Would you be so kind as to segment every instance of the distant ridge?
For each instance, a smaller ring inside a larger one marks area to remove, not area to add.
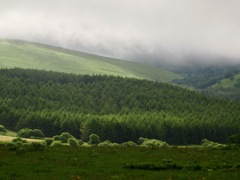
[[[39,43],[29,42],[17,40],[0,40],[0,68],[18,68],[31,69],[50,70],[60,72],[79,74],[99,74],[119,76],[132,78],[153,80],[156,81],[171,82],[175,79],[181,79],[181,76],[167,70],[133,62],[104,57],[72,50],[66,49],[59,47],[52,46]]]

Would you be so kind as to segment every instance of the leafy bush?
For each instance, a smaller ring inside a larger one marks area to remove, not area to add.
[[[53,140],[55,141],[59,141],[60,139],[59,135],[55,135],[54,137],[53,135]]]
[[[52,147],[55,146],[68,146],[70,145],[66,143],[62,143],[62,141],[60,141],[56,140],[58,141],[53,141],[50,146]]]
[[[111,147],[112,145],[112,143],[108,140],[105,141],[98,144],[99,147]]]
[[[112,143],[112,147],[121,147],[121,145],[117,143]]]
[[[23,140],[20,138],[16,138],[14,139],[13,139],[11,143],[8,143],[8,146],[10,151],[18,151],[19,149],[23,149],[23,145],[24,147],[28,145],[25,144],[28,144],[27,141]]]
[[[153,139],[144,138],[140,137],[139,140],[141,144],[140,146],[142,147],[157,148],[161,147],[162,148],[164,147],[165,148],[169,147],[169,144],[165,142],[159,140]]]
[[[7,131],[3,125],[0,125],[0,134],[2,132],[3,133],[7,132]]]
[[[120,145],[123,147],[137,147],[138,145],[132,141],[127,141],[129,142],[125,142]]]
[[[27,141],[19,137],[12,139],[12,142],[18,142],[27,143]]]
[[[73,138],[74,138],[71,134],[67,132],[63,132],[59,137],[59,140],[63,142],[63,143],[67,143],[68,141],[68,139]]]
[[[32,133],[32,136],[35,137],[39,137],[40,138],[45,137],[45,136],[42,131],[38,129],[34,129]]]
[[[68,144],[73,147],[78,147],[79,145],[78,141],[74,138],[69,138],[68,140]]]
[[[208,139],[203,139],[202,141],[202,145],[203,147],[212,148],[224,148],[227,146],[223,144],[222,144],[207,140]]]
[[[30,143],[24,143],[23,145],[22,143],[22,148],[26,150],[31,150],[32,148]]]
[[[45,141],[48,146],[52,144],[51,143],[55,140],[52,138],[46,138]]]
[[[45,136],[41,130],[37,129],[31,130],[33,129],[26,128],[24,129],[20,129],[22,130],[18,131],[17,135],[20,137],[27,138],[32,138],[30,137],[36,138],[34,137],[38,138],[41,138]]]
[[[84,142],[81,146],[82,147],[92,147],[92,145],[88,143]]]
[[[21,130],[17,132],[17,136],[24,138],[29,138],[31,136],[32,130],[27,128],[23,129],[21,129]]]
[[[77,139],[79,146],[81,146],[84,142],[81,140]]]
[[[95,134],[91,134],[89,137],[89,144],[96,145],[98,145],[100,142],[99,136]]]
[[[30,147],[31,147],[33,151],[42,151],[46,150],[47,146],[47,144],[44,140],[43,142],[32,142],[30,143]]]

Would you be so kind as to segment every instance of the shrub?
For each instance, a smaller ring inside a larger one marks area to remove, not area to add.
[[[100,142],[99,136],[95,134],[91,134],[89,137],[89,144],[96,145],[98,145]]]
[[[44,141],[42,142],[31,142],[30,145],[33,151],[42,151],[46,150],[47,146],[46,142]]]
[[[139,146],[144,147],[153,148],[157,148],[161,147],[161,148],[165,147],[163,148],[169,147],[169,144],[163,141],[158,140],[154,139],[142,138],[143,137],[139,138],[139,142],[142,144]]]
[[[12,143],[8,143],[9,152],[10,151],[16,151],[18,147],[16,143],[17,142],[10,142]]]
[[[55,140],[52,138],[46,138],[45,141],[48,146],[52,144],[51,143]]]
[[[34,129],[32,132],[32,136],[41,138],[44,137],[45,137],[45,136],[42,131],[38,129]]]
[[[17,136],[24,138],[29,138],[31,136],[32,130],[27,128],[23,129],[21,129],[21,130],[17,132]]]
[[[23,142],[21,141],[17,141],[16,144],[18,147],[22,147],[23,146]]]
[[[25,129],[21,129],[20,132],[19,130],[17,134],[19,137],[28,138],[34,137],[41,138],[45,136],[41,130],[37,129],[31,130],[33,129],[26,128]]]
[[[53,141],[50,146],[52,147],[55,146],[68,146],[70,145],[66,143],[62,143],[62,141],[60,141],[56,140],[58,141]]]
[[[68,144],[73,147],[78,147],[79,145],[78,141],[74,138],[69,138],[68,140]]]
[[[27,143],[27,141],[19,137],[15,138],[11,141],[14,142],[18,142]]]
[[[77,139],[79,146],[81,146],[84,142],[81,140]]]
[[[0,125],[0,132],[4,133],[7,132],[7,131],[3,125]]]
[[[121,145],[117,143],[112,143],[112,147],[121,147]]]
[[[73,138],[74,138],[71,134],[67,132],[63,132],[59,137],[59,140],[63,142],[63,143],[67,143],[68,141],[68,139]]]
[[[111,147],[112,145],[112,143],[108,140],[105,141],[98,144],[99,147]]]
[[[208,139],[203,139],[202,141],[202,145],[203,147],[212,148],[224,148],[227,146],[223,144],[222,144],[207,140]]]
[[[32,148],[30,143],[24,143],[23,145],[22,143],[22,148],[26,150],[31,150]]]
[[[53,135],[53,140],[55,141],[59,141],[60,139],[59,135],[55,135],[54,137]]]
[[[137,147],[138,145],[132,141],[127,141],[129,142],[125,142],[120,145],[123,147]]]
[[[88,143],[84,142],[81,146],[82,147],[92,147],[92,145]]]

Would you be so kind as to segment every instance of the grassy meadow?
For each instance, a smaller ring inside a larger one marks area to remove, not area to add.
[[[185,147],[181,148],[177,147],[167,148],[161,148],[119,147],[113,147],[109,148],[99,147],[49,147],[47,150],[39,152],[38,151],[18,153],[7,146],[2,144],[0,148],[0,179],[86,179],[238,179],[240,175],[240,153],[239,149],[206,149]]]

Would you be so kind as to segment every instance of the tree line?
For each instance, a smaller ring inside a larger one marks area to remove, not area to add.
[[[231,134],[238,133],[240,129],[240,102],[223,99],[208,97],[206,95],[168,84],[150,81],[100,75],[78,75],[35,70],[11,69],[0,69],[0,124],[3,124],[6,128],[17,131],[24,128],[41,129],[45,135],[50,137],[66,131],[76,137],[87,141],[90,134],[98,134],[101,139],[119,143],[131,140],[136,142],[140,137],[156,139],[160,139],[171,144],[199,144],[202,139],[206,138],[213,141],[224,142]]]

